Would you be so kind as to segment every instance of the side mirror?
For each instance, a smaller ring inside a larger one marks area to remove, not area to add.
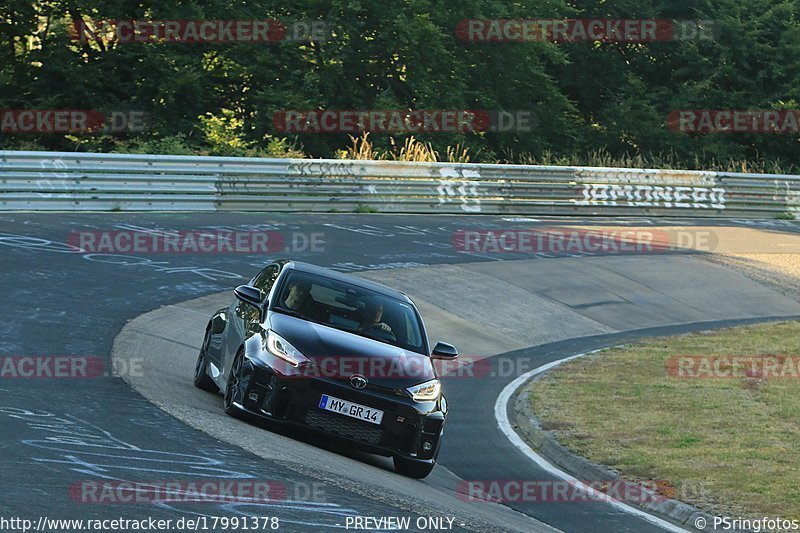
[[[453,345],[441,342],[437,342],[433,349],[432,355],[432,359],[451,360],[455,359],[459,356],[458,351]]]
[[[260,290],[250,285],[242,285],[233,290],[236,298],[245,303],[259,308],[262,302],[262,295]]]

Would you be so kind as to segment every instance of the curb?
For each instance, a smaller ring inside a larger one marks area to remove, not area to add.
[[[623,480],[619,473],[597,464],[575,454],[556,441],[552,432],[542,429],[540,422],[531,408],[528,393],[528,385],[541,379],[547,372],[543,372],[522,384],[513,394],[509,403],[509,413],[514,431],[532,448],[552,463],[583,482],[598,482]],[[664,499],[660,501],[641,504],[626,502],[626,504],[696,531],[703,531],[695,527],[695,523],[713,524],[714,516],[700,509],[675,499]]]

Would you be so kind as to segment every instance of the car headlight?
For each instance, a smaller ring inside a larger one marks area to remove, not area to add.
[[[439,379],[435,379],[406,389],[408,394],[410,394],[413,399],[417,401],[430,401],[438,399],[441,392],[441,385]]]
[[[272,330],[268,330],[267,343],[267,348],[270,353],[287,362],[295,367],[310,363],[310,360],[283,338]]]

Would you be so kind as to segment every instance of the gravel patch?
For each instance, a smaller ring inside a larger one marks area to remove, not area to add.
[[[800,254],[790,253],[761,253],[757,254],[735,254],[713,255],[703,256],[708,261],[728,267],[755,281],[768,286],[786,296],[800,301]]]

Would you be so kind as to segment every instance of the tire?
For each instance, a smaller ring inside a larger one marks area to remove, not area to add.
[[[245,376],[243,372],[244,368],[244,353],[241,348],[237,353],[231,368],[231,371],[227,381],[224,394],[223,405],[224,411],[228,414],[235,417],[241,417],[242,413],[242,409],[236,405],[244,406],[244,398],[249,382],[249,376]]]
[[[434,468],[435,463],[428,463],[412,460],[397,456],[393,456],[393,461],[396,471],[400,474],[407,477],[418,479],[422,479],[428,476]]]
[[[195,386],[203,390],[214,393],[219,393],[219,388],[208,374],[208,359],[207,355],[208,345],[210,341],[210,329],[206,333],[202,346],[198,355],[193,382]]]

